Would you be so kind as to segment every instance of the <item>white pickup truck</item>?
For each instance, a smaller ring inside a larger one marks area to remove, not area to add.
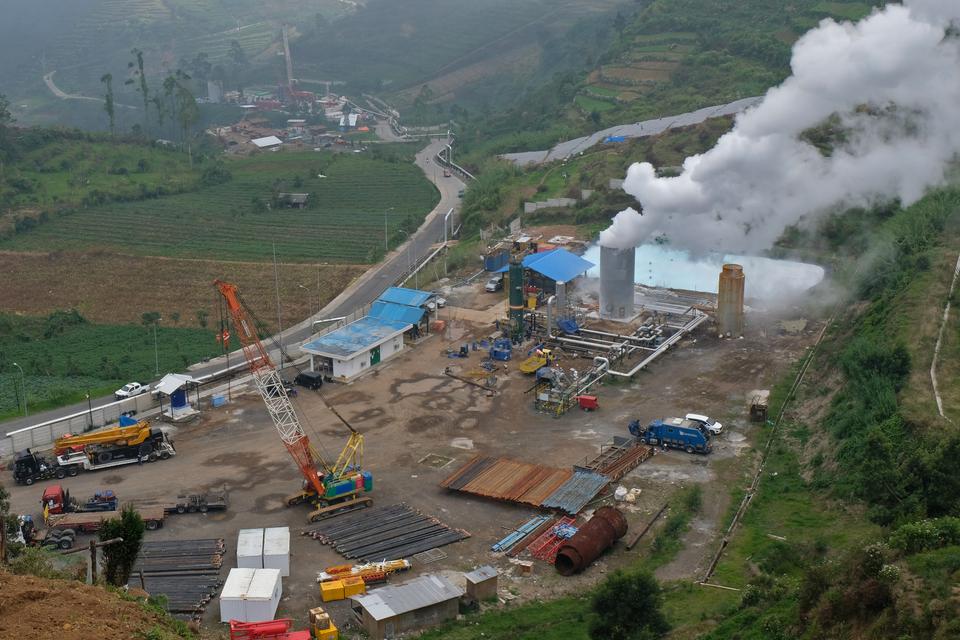
[[[136,396],[145,393],[149,391],[149,385],[142,385],[137,382],[131,382],[114,392],[115,400],[120,400]]]

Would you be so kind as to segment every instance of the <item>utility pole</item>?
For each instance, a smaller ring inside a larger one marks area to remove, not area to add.
[[[275,277],[275,283],[276,299],[278,322],[278,338],[280,354],[280,363],[278,371],[282,371],[283,367],[284,350],[283,345],[283,339],[282,335],[283,331],[280,302],[279,289],[279,278],[275,242],[273,242],[273,258]]]
[[[154,323],[154,331],[155,353],[155,357],[156,375],[159,375],[160,370],[159,369],[158,346],[157,335],[157,327],[159,323],[162,318],[158,317]]]
[[[28,416],[27,401],[27,391],[25,385],[25,376],[22,367],[18,363],[14,362],[12,364],[19,370],[21,378],[21,382],[23,397],[24,416]]]
[[[68,555],[76,553],[81,553],[89,550],[90,554],[91,578],[91,584],[96,584],[98,571],[97,562],[97,549],[101,547],[123,542],[123,538],[119,537],[100,542],[92,539],[89,543],[89,547],[81,547],[74,549],[65,551],[60,555]]]

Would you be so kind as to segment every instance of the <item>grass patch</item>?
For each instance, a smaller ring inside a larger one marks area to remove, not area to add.
[[[129,325],[100,325],[87,323],[80,316],[59,312],[47,318],[0,315],[0,417],[12,417],[19,413],[17,402],[22,402],[20,373],[11,363],[16,362],[22,367],[27,394],[27,407],[31,412],[81,401],[88,392],[92,397],[111,392],[130,380],[146,381],[154,378],[156,370],[153,331],[143,326]],[[160,326],[156,343],[161,373],[179,369],[204,357],[219,355],[220,349],[211,330]]]
[[[561,598],[553,600],[538,601],[516,606],[509,606],[485,612],[456,623],[451,623],[426,632],[418,637],[422,640],[472,640],[482,638],[486,640],[588,640],[587,623],[590,607],[589,601],[585,598]]]

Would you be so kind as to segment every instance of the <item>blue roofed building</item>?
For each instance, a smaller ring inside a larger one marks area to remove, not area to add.
[[[563,248],[558,248],[547,251],[529,254],[523,258],[522,263],[528,277],[528,283],[537,287],[547,293],[557,293],[557,285],[566,285],[585,273],[595,265],[591,262],[580,257]],[[509,272],[509,264],[498,270],[502,272]]]
[[[339,381],[349,381],[401,352],[405,347],[404,334],[408,333],[415,338],[425,329],[428,317],[426,304],[434,297],[434,293],[399,287],[390,287],[373,303],[367,315],[360,319],[322,334],[301,346],[301,350],[310,355],[312,371],[320,371]]]

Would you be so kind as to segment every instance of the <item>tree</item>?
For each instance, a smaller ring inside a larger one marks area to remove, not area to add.
[[[179,322],[180,318],[180,313],[178,312],[172,312],[171,314],[170,312],[170,318],[176,326]]]
[[[196,311],[196,316],[198,323],[201,328],[207,328],[208,323],[208,319],[209,313],[205,310],[201,309]]]
[[[117,586],[122,586],[126,584],[134,566],[140,549],[145,529],[145,524],[141,516],[136,512],[132,506],[126,506],[123,510],[120,517],[105,521],[101,526],[99,533],[99,540],[104,541],[120,537],[123,541],[102,547],[105,562],[104,571],[104,577],[108,583]]]
[[[11,138],[8,133],[8,128],[15,120],[12,115],[9,108],[9,102],[4,94],[0,94],[0,181],[4,176],[4,163],[7,158],[13,154]]]
[[[106,90],[104,108],[108,116],[111,135],[115,135],[115,115],[114,96],[112,86],[112,74],[106,73],[101,78],[101,82],[106,85]]]
[[[141,322],[144,326],[148,328],[154,325],[158,324],[161,318],[161,314],[156,311],[151,311],[149,312],[145,312],[141,314]]]
[[[591,600],[592,617],[589,623],[589,635],[594,640],[652,640],[662,637],[670,628],[661,610],[663,600],[659,585],[653,575],[647,571],[627,572],[619,570],[609,576],[596,590]]]
[[[150,101],[148,85],[144,70],[144,59],[142,50],[135,48],[130,51],[136,60],[135,63],[132,61],[128,63],[128,69],[133,69],[136,65],[136,69],[133,73],[133,77],[126,80],[125,84],[129,85],[134,84],[135,78],[139,80],[137,90],[141,93],[144,109],[144,130],[148,128],[149,105]]]

